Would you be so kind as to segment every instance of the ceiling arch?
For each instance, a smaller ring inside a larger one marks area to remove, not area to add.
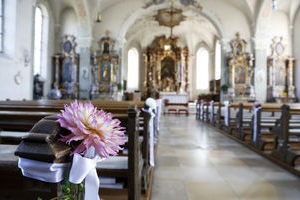
[[[154,21],[153,16],[157,13],[157,9],[165,8],[169,5],[161,5],[145,9],[140,9],[130,15],[122,25],[119,32],[119,38],[124,38],[127,40],[131,40],[136,37],[147,37],[152,38],[155,36],[146,36],[155,34],[156,36],[164,34],[168,36],[170,35],[170,29],[166,27],[159,26],[158,22]],[[206,35],[202,32],[210,33],[219,37],[223,36],[224,32],[220,22],[218,20],[211,12],[201,11],[199,9],[188,7],[180,7],[183,11],[183,14],[188,18],[179,25],[174,28],[174,35],[178,36],[182,36],[184,43],[188,40],[187,35],[191,34]],[[145,39],[141,39],[144,40],[142,45],[145,46]],[[202,37],[202,39],[207,39],[207,37]]]

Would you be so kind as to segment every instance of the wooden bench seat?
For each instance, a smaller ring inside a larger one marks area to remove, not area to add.
[[[299,157],[300,145],[300,141],[298,137],[299,136],[299,129],[300,123],[291,122],[290,119],[292,118],[291,116],[300,114],[300,107],[296,107],[294,104],[292,108],[291,109],[289,105],[283,105],[281,108],[281,117],[279,121],[278,121],[272,131],[275,137],[274,144],[274,148],[272,154],[275,157],[281,160],[282,161],[287,163],[292,166],[295,166],[295,162],[298,158]]]
[[[30,133],[26,132],[22,132],[10,131],[0,131],[0,144],[16,144],[16,145],[20,143],[22,138],[28,135]]]
[[[197,114],[196,118],[211,124],[212,119],[216,120],[214,125],[228,134],[234,137],[242,143],[248,146],[254,145],[250,148],[256,148],[259,152],[268,157],[270,157],[285,166],[285,162],[293,168],[297,162],[300,164],[300,158],[299,154],[300,150],[300,104],[283,105],[286,106],[291,106],[291,108],[288,112],[288,114],[284,114],[282,104],[271,103],[261,104],[262,105],[254,104],[259,107],[253,107],[253,103],[229,103],[231,104],[214,103],[213,107],[207,102],[199,101],[197,108]],[[213,111],[216,107],[217,112]]]
[[[32,179],[22,176],[21,170],[17,167],[18,165],[18,157],[15,156],[14,153],[18,145],[0,145],[0,175],[1,179],[0,184],[0,196],[2,200],[12,200],[36,199],[41,196],[44,199],[49,199],[57,195],[58,191],[58,184],[44,182]]]
[[[100,162],[100,169],[98,170],[99,174],[104,175],[108,175],[118,177],[122,177],[126,178],[127,183],[126,187],[128,187],[123,190],[128,192],[125,195],[127,199],[140,199],[141,189],[142,169],[146,167],[143,159],[145,154],[144,155],[145,147],[142,153],[142,147],[145,140],[139,136],[141,132],[149,135],[147,125],[141,129],[137,124],[147,124],[147,119],[143,118],[143,123],[139,123],[139,113],[135,109],[134,113],[122,114],[114,114],[114,117],[121,120],[121,124],[127,126],[127,133],[129,134],[128,145],[128,156],[115,157],[111,159],[108,159],[102,163],[102,168]],[[45,118],[48,120],[56,120],[56,117],[50,116]],[[9,111],[10,114],[14,113],[20,114],[19,112],[13,111]],[[129,120],[130,116],[134,116],[135,122],[133,120]],[[103,192],[105,193],[106,190],[109,190],[109,188],[105,188]],[[7,131],[5,135],[10,135]],[[13,125],[8,123],[9,127]],[[15,133],[14,136],[18,135],[18,133]],[[6,110],[2,112],[7,113]],[[133,177],[140,177],[137,179]],[[22,115],[25,112],[21,112]],[[33,116],[39,116],[38,114]],[[54,114],[52,113],[46,113],[49,114]],[[13,114],[9,116],[14,116]],[[128,107],[127,110],[128,113]]]

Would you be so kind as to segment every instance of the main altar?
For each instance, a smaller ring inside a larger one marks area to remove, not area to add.
[[[187,47],[182,48],[177,45],[178,41],[178,37],[172,37],[166,38],[166,36],[160,36],[155,39],[150,46],[149,45],[144,53],[145,63],[145,80],[144,84],[146,97],[153,96],[157,93],[162,92],[170,92],[187,93],[189,88],[188,71],[188,61],[189,51]]]

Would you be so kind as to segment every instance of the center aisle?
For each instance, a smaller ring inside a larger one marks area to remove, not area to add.
[[[154,174],[152,193],[152,200],[211,200],[215,199],[222,200],[246,199],[265,200],[285,200],[292,199],[299,200],[300,194],[300,179],[264,158],[220,133],[216,130],[196,120],[194,115],[187,117],[170,115],[161,117],[161,128],[159,138],[156,164]]]

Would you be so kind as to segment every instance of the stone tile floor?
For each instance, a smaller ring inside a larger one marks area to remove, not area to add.
[[[152,200],[233,200],[237,199],[242,200],[300,200],[300,179],[287,171],[229,138],[223,135],[216,130],[196,120],[194,115],[187,117],[183,115],[181,116],[168,115],[162,116],[158,147],[156,166],[155,168],[152,191]]]

